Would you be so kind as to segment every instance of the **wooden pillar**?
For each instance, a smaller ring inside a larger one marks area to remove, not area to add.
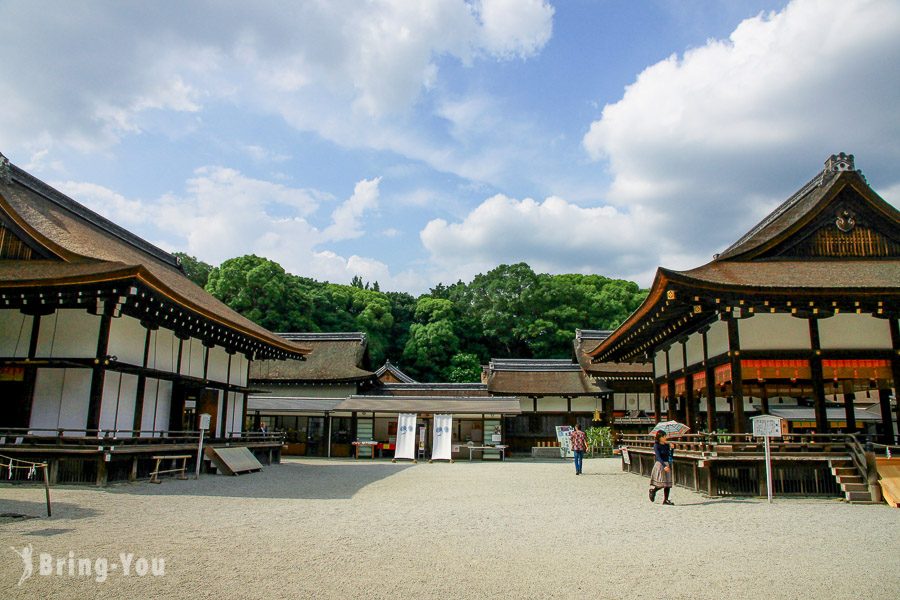
[[[606,426],[611,427],[614,431],[615,427],[614,406],[614,393],[610,393],[603,396],[602,401],[603,415]]]
[[[708,345],[707,334],[708,328],[702,332],[703,358],[703,364],[705,369],[707,405],[707,424],[708,432],[712,433],[716,431],[716,415],[717,405],[714,373],[714,369],[709,365],[708,358]]]
[[[220,427],[219,429],[221,438],[228,437],[226,429],[227,427],[227,418],[229,410],[229,403],[230,395],[227,384],[230,380],[231,360],[231,356],[229,353],[228,358],[228,362],[226,370],[226,386],[222,393],[223,394],[222,407],[220,419]]]
[[[855,394],[852,388],[852,382],[848,381],[844,381],[843,397],[845,410],[845,418],[847,425],[846,429],[850,434],[856,430],[855,403]]]
[[[111,324],[111,314],[102,314],[101,319],[95,356],[95,363],[92,370],[92,375],[86,423],[86,430],[99,430],[102,398],[106,370],[105,359],[108,349],[109,335]]]
[[[145,390],[146,388],[146,375],[142,372],[138,377],[134,406],[132,429],[136,431],[139,438],[142,425],[142,420]],[[147,328],[146,332],[142,364],[142,368],[147,368],[148,364],[150,344],[152,332],[152,328]]]
[[[894,441],[893,421],[890,406],[891,388],[883,388],[879,390],[879,400],[882,423],[882,443],[886,445],[893,445]]]
[[[768,391],[766,381],[759,382],[760,387],[761,401],[761,410],[762,414],[766,415],[770,414],[770,409]]]
[[[730,360],[732,381],[732,409],[734,417],[734,422],[733,429],[734,433],[745,433],[745,426],[743,384],[740,351],[739,329],[737,320],[733,318],[728,318],[727,322]]]
[[[667,414],[667,420],[672,421],[676,420],[676,413],[677,401],[675,393],[675,387],[674,378],[672,377],[669,353],[669,348],[665,348],[666,366],[666,381],[668,401]]]
[[[25,404],[22,414],[23,423],[20,424],[24,427],[30,427],[37,371],[37,367],[33,366],[26,366],[24,370],[23,381],[24,390],[23,397]],[[41,314],[32,315],[32,321],[27,358],[32,361],[36,356],[40,330],[41,318]]]
[[[811,383],[813,391],[813,397],[816,421],[816,433],[824,434],[829,432],[829,426],[826,409],[825,390],[824,379],[818,323],[817,319],[808,319],[812,354],[810,361]]]
[[[695,397],[692,378],[687,373],[688,360],[687,355],[686,341],[682,341],[683,371],[685,382],[684,410],[685,418],[685,424],[690,427],[692,433],[697,433],[699,426],[698,427],[699,420],[697,417],[698,408]]]
[[[893,353],[891,361],[893,386],[895,399],[895,419],[900,430],[900,323],[896,317],[889,320],[892,341]]]

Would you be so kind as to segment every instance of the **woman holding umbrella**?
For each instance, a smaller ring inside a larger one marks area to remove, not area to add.
[[[670,464],[671,456],[671,449],[668,443],[666,431],[657,430],[655,436],[654,452],[655,456],[655,464],[652,470],[649,494],[650,501],[655,502],[656,493],[661,487],[664,491],[664,505],[674,505],[669,499],[670,490],[673,484],[673,479],[672,468]]]

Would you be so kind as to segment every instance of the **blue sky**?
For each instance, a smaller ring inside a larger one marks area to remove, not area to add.
[[[649,282],[657,265],[686,269],[705,262],[816,173],[831,152],[852,151],[873,187],[892,203],[900,200],[900,4],[886,0],[827,1],[577,0],[550,3],[541,0],[325,1],[316,2],[192,3],[0,2],[0,78],[4,107],[0,114],[0,153],[77,199],[166,249],[185,251],[214,264],[251,251],[277,260],[293,273],[344,283],[357,274],[386,288],[420,292],[438,282],[465,280],[502,262],[527,261],[540,271],[597,273]]]

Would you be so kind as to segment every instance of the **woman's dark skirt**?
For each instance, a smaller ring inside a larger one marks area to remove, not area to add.
[[[673,485],[673,471],[672,467],[667,473],[664,469],[666,465],[657,461],[652,469],[650,486],[653,488],[671,488]]]

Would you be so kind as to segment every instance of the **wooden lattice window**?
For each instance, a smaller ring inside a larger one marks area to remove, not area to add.
[[[32,249],[18,236],[3,223],[0,221],[0,259],[25,260],[29,260],[36,258]]]

